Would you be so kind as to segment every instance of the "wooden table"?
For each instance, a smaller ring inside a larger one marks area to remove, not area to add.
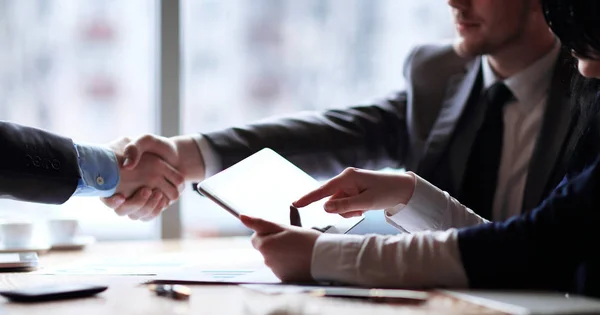
[[[268,295],[233,285],[209,286],[192,286],[192,295],[189,301],[177,301],[155,295],[140,283],[152,278],[151,276],[99,275],[48,275],[32,273],[0,273],[0,289],[12,289],[35,285],[83,282],[109,285],[109,289],[96,297],[81,299],[31,304],[12,303],[0,298],[0,314],[81,314],[85,315],[100,314],[218,314],[237,315],[330,314],[367,314],[371,315],[386,314],[500,314],[442,295],[436,295],[423,306],[392,305],[335,298],[322,298],[305,295]],[[262,266],[262,260],[259,254],[251,249],[248,238],[217,238],[209,239],[174,241],[110,242],[94,244],[83,251],[67,252],[52,252],[39,256],[43,267],[50,268],[75,262],[82,259],[138,259],[154,255],[185,255],[199,268],[227,268],[237,265],[238,268],[254,268]],[[219,261],[219,257],[227,250],[239,251],[244,257],[237,261]]]

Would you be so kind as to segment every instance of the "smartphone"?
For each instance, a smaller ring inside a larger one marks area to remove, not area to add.
[[[35,270],[38,266],[38,257],[37,253],[33,252],[26,252],[22,253],[0,253],[0,272],[9,272],[28,271]]]
[[[83,284],[60,284],[58,285],[52,285],[32,287],[7,291],[0,291],[0,295],[12,301],[19,302],[36,302],[66,299],[89,297],[104,291],[108,288],[107,286]]]

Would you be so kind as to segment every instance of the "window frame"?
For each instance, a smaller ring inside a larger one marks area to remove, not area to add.
[[[160,135],[167,137],[179,135],[182,131],[181,112],[181,53],[182,49],[181,34],[181,0],[158,0],[158,31],[157,51],[159,52],[157,70],[157,85],[158,115],[157,128]],[[181,204],[178,200],[170,206],[162,214],[160,218],[160,238],[165,239],[177,239],[182,237]]]

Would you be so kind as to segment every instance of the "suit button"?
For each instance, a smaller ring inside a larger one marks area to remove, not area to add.
[[[104,183],[104,178],[100,176],[99,175],[96,179],[96,183],[99,185],[103,185]]]

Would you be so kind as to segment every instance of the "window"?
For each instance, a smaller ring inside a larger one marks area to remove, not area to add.
[[[415,43],[452,37],[453,32],[447,5],[436,0],[411,1],[407,0],[254,0],[184,0],[182,4],[183,67],[182,72],[182,111],[184,133],[203,132],[243,123],[273,115],[305,110],[314,110],[351,105],[386,95],[403,87],[402,69],[404,58]],[[182,199],[183,231],[188,236],[232,234],[243,232],[241,225],[229,214],[207,200],[189,192]]]
[[[104,143],[125,135],[135,135],[148,132],[156,132],[156,26],[156,2],[147,0],[87,0],[83,1],[61,0],[0,0],[0,119],[42,128],[68,136],[83,142]],[[0,214],[5,217],[31,219],[65,215],[80,218],[84,232],[102,238],[146,238],[158,236],[157,224],[136,222],[117,216],[96,198],[73,198],[61,207],[0,200]]]
[[[181,45],[181,104],[163,104],[162,112],[181,111],[181,133],[203,132],[249,122],[272,115],[353,105],[388,94],[403,87],[402,67],[404,58],[415,43],[451,37],[453,31],[447,6],[436,0],[163,0],[163,7],[180,4]],[[156,0],[0,0],[0,119],[43,128],[72,137],[77,141],[104,143],[125,135],[135,136],[147,132],[158,132],[158,107],[158,17],[162,12]],[[142,223],[120,218],[94,198],[74,198],[61,207],[0,200],[0,217],[44,218],[66,214],[81,219],[83,231],[103,239],[152,238],[159,236],[159,222]],[[208,201],[188,190],[182,200],[182,221],[185,236],[235,234],[244,231],[233,217]]]

